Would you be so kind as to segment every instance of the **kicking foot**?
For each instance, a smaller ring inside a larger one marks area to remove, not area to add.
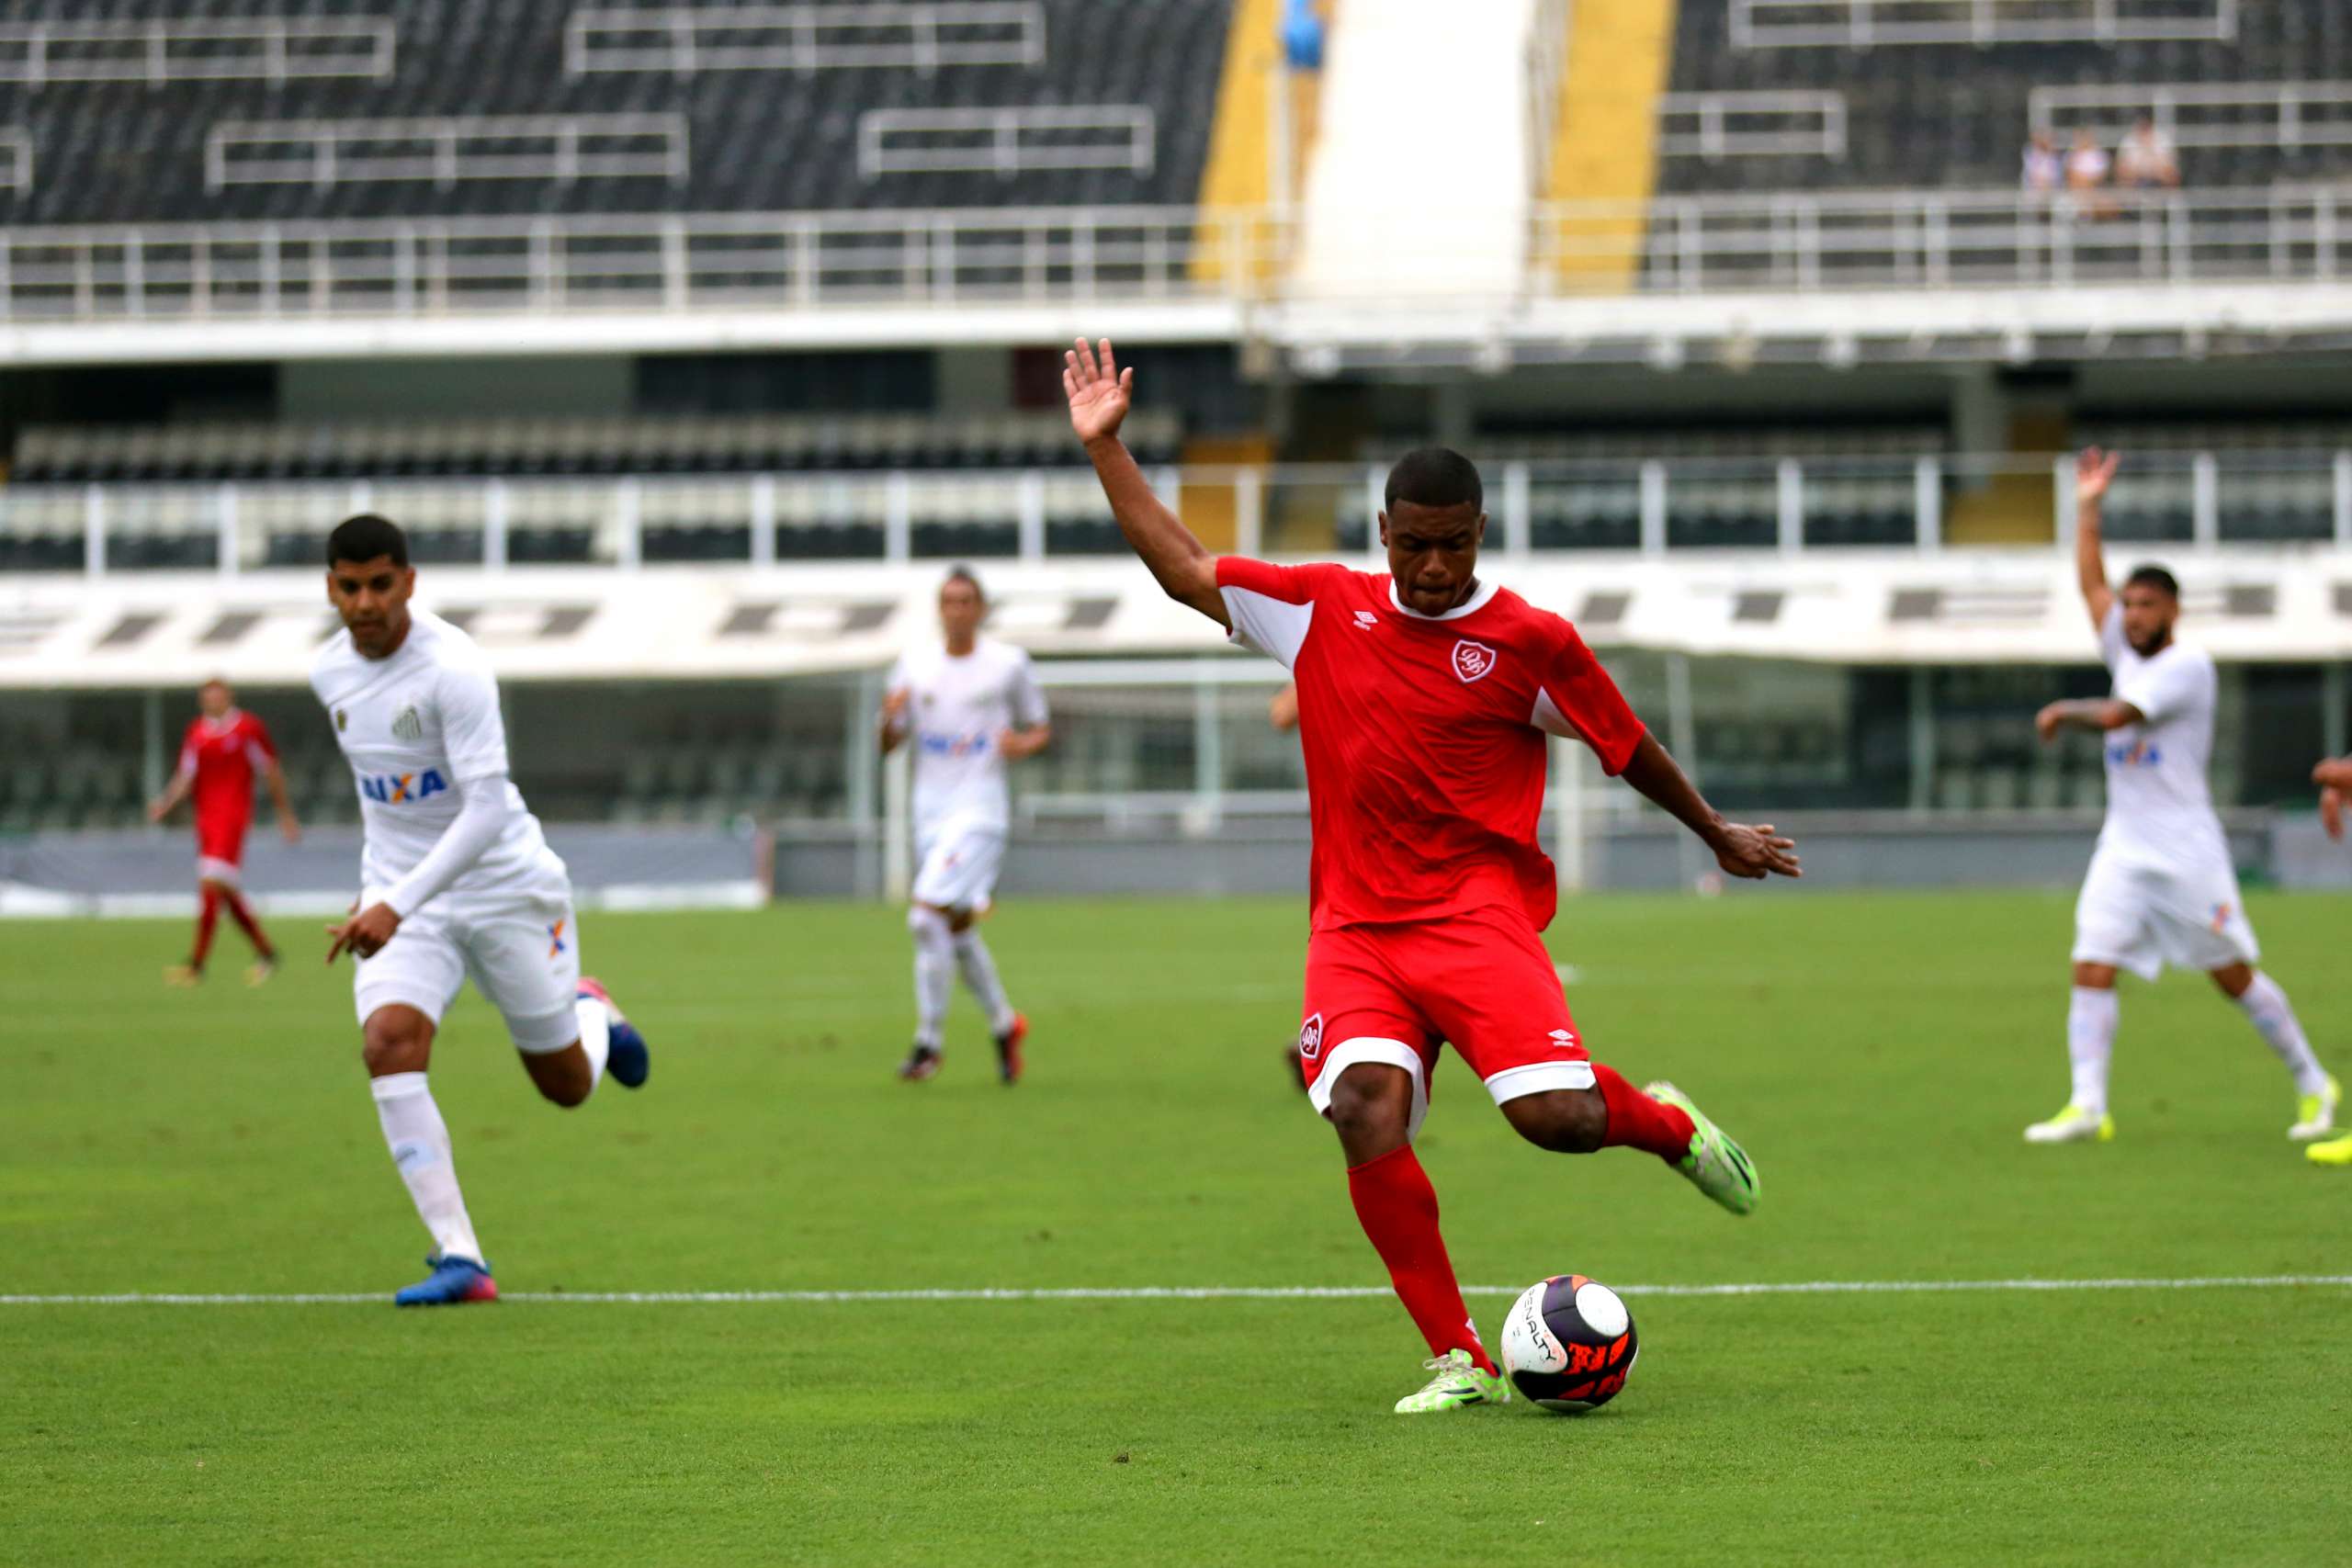
[[[593,976],[582,976],[578,984],[578,995],[602,1002],[610,1016],[606,1074],[624,1087],[633,1089],[643,1086],[650,1075],[650,1048],[640,1032],[623,1015],[606,989]]]
[[[2323,1142],[2314,1142],[2306,1147],[2306,1156],[2312,1163],[2325,1166],[2352,1167],[2352,1134]]]
[[[1456,1348],[1422,1363],[1434,1375],[1420,1390],[1396,1402],[1395,1414],[1414,1415],[1447,1411],[1482,1404],[1508,1404],[1511,1396],[1509,1382],[1500,1374],[1483,1371],[1467,1350]]]
[[[174,988],[194,988],[201,983],[203,976],[201,968],[195,965],[183,964],[165,966],[163,975],[164,984]]]
[[[994,1037],[1001,1080],[1008,1087],[1018,1082],[1023,1070],[1023,1048],[1028,1032],[1028,1024],[1024,1015],[1016,1012],[1009,1028]]]
[[[243,981],[250,987],[257,987],[265,984],[272,977],[278,968],[278,959],[275,953],[256,959],[244,972]]]
[[[1760,1181],[1753,1164],[1744,1148],[1719,1127],[1672,1083],[1660,1080],[1645,1085],[1644,1092],[1654,1099],[1676,1106],[1690,1118],[1694,1128],[1688,1153],[1673,1166],[1705,1194],[1735,1214],[1745,1215],[1753,1213],[1760,1197]]]
[[[2029,1125],[2023,1134],[2029,1144],[2046,1145],[2078,1142],[2109,1142],[2114,1138],[2114,1126],[2111,1116],[2102,1113],[2096,1116],[2081,1106],[2070,1103],[2048,1120]]]
[[[2321,1093],[2301,1096],[2299,1102],[2297,1121],[2288,1131],[2289,1139],[2311,1144],[2335,1130],[2336,1113],[2341,1101],[2341,1089],[2337,1080],[2329,1075]]]
[[[431,1306],[496,1301],[499,1292],[486,1264],[464,1258],[435,1256],[426,1258],[432,1272],[426,1280],[395,1292],[394,1303],[401,1306]]]
[[[942,1065],[942,1053],[938,1047],[917,1043],[898,1070],[898,1076],[904,1081],[922,1081],[937,1076]]]

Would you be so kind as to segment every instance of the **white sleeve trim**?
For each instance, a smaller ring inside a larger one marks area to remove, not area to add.
[[[1295,604],[1237,586],[1224,586],[1219,590],[1232,625],[1232,639],[1273,658],[1287,669],[1293,668],[1313,622],[1314,602]]]
[[[1308,1091],[1309,1101],[1318,1114],[1328,1115],[1339,1078],[1351,1066],[1368,1063],[1401,1066],[1412,1076],[1412,1101],[1408,1128],[1408,1143],[1416,1138],[1428,1107],[1427,1067],[1419,1054],[1405,1042],[1386,1037],[1358,1036],[1348,1039],[1330,1050]]]

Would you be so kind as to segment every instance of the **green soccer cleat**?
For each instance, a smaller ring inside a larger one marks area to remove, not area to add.
[[[2079,1142],[2111,1142],[2116,1133],[2111,1116],[2103,1113],[2096,1116],[2081,1106],[2070,1103],[2048,1120],[2029,1125],[2023,1134],[2029,1144],[2046,1145]]]
[[[1510,1400],[1510,1388],[1506,1379],[1498,1373],[1492,1375],[1481,1370],[1468,1351],[1457,1348],[1422,1364],[1435,1375],[1419,1391],[1400,1400],[1394,1408],[1397,1415],[1412,1415],[1447,1411],[1481,1404],[1506,1404]]]
[[[2320,1093],[2301,1096],[2299,1102],[2297,1122],[2288,1130],[2289,1139],[2300,1143],[2311,1143],[2321,1139],[2335,1130],[2335,1117],[2341,1102],[2341,1089],[2337,1080],[2331,1074]]]
[[[1644,1093],[1679,1109],[1691,1119],[1694,1129],[1688,1153],[1674,1165],[1702,1191],[1735,1214],[1745,1215],[1754,1212],[1760,1195],[1760,1180],[1747,1152],[1671,1083],[1661,1080],[1645,1084]]]

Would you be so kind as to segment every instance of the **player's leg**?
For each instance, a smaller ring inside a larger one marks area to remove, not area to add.
[[[998,1055],[1001,1080],[1010,1086],[1021,1077],[1027,1021],[1012,1006],[978,921],[989,907],[1005,847],[1005,835],[990,825],[963,829],[942,850],[934,874],[917,892],[947,919],[957,971],[984,1013]]]
[[[913,944],[912,975],[917,1020],[910,1052],[898,1071],[900,1078],[920,1082],[935,1076],[942,1065],[944,1019],[953,989],[955,965],[954,937],[946,913],[922,901],[910,905],[906,921]]]
[[[2056,1114],[2024,1129],[2027,1142],[2039,1145],[2109,1141],[2115,1135],[2109,1100],[2109,1069],[2120,1004],[2116,990],[2119,971],[2128,969],[2152,981],[2160,972],[2162,959],[2150,924],[2151,891],[2132,867],[2102,852],[2095,855],[2077,900],[2066,1029],[2070,1077],[2069,1100]]]
[[[2334,1129],[2341,1096],[2338,1082],[2323,1068],[2283,988],[2266,972],[2243,960],[2209,971],[2218,988],[2238,1007],[2260,1036],[2285,1064],[2295,1082],[2299,1099],[2296,1119],[2287,1135],[2298,1143],[2317,1141]]]
[[[1509,1391],[1471,1322],[1444,1243],[1434,1190],[1410,1145],[1427,1106],[1427,1055],[1435,1055],[1425,1024],[1401,1001],[1363,931],[1319,932],[1309,943],[1306,999],[1309,1015],[1300,1033],[1300,1056],[1311,1105],[1333,1123],[1347,1164],[1351,1201],[1398,1296],[1429,1346],[1431,1381],[1396,1406],[1398,1414],[1420,1414],[1508,1399]]]
[[[469,970],[481,994],[501,1012],[526,1070],[544,1099],[562,1108],[576,1107],[587,1100],[608,1070],[628,1088],[643,1084],[650,1067],[643,1038],[613,1004],[604,987],[581,976],[577,922],[568,900],[496,899],[454,911]]]
[[[186,964],[167,967],[164,975],[166,984],[180,987],[193,987],[200,982],[216,932],[222,904],[223,886],[218,879],[200,871],[198,886],[199,902],[189,955]]]

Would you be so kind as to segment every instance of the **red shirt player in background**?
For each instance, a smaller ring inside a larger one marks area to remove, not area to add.
[[[1133,373],[1081,341],[1065,361],[1070,412],[1126,539],[1166,592],[1291,668],[1295,684],[1313,827],[1311,921],[1299,1049],[1312,1102],[1338,1131],[1357,1215],[1431,1352],[1431,1382],[1396,1407],[1408,1415],[1507,1400],[1509,1388],[1471,1325],[1439,1228],[1436,1196],[1412,1149],[1440,1047],[1451,1042],[1522,1137],[1546,1150],[1577,1154],[1621,1145],[1657,1154],[1735,1214],[1752,1211],[1759,1186],[1746,1153],[1670,1083],[1635,1088],[1586,1052],[1540,934],[1555,912],[1555,873],[1537,843],[1550,733],[1582,739],[1606,768],[1683,821],[1736,877],[1801,874],[1792,842],[1768,827],[1730,824],[1711,807],[1635,716],[1571,625],[1475,574],[1486,522],[1477,471],[1457,453],[1431,448],[1408,455],[1391,473],[1379,525],[1389,573],[1214,557],[1155,496],[1117,435],[1131,401]]]
[[[200,982],[220,910],[224,906],[254,945],[257,960],[245,973],[248,985],[263,984],[276,969],[277,954],[239,888],[244,839],[253,816],[255,770],[265,776],[287,842],[299,842],[300,829],[291,807],[273,740],[260,719],[234,707],[232,688],[216,678],[198,688],[199,716],[187,725],[175,777],[149,808],[150,820],[160,821],[184,799],[193,796],[200,903],[194,943],[188,962],[165,970],[166,983],[189,987]]]

